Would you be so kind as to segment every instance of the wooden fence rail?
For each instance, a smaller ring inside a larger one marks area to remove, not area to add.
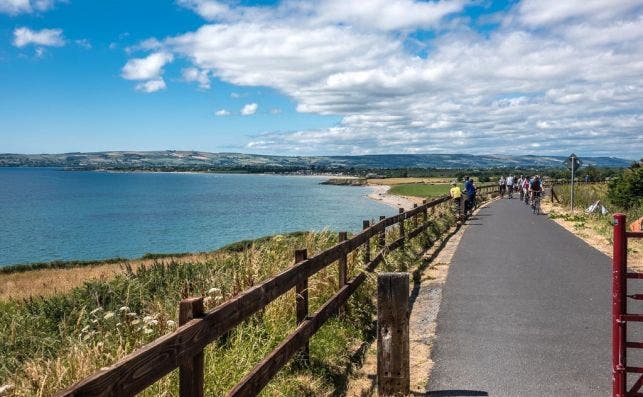
[[[176,368],[180,368],[180,384],[181,396],[203,396],[203,348],[293,288],[297,290],[297,328],[229,392],[229,396],[243,396],[256,395],[288,361],[296,353],[303,351],[303,358],[307,358],[308,341],[331,316],[339,312],[349,298],[383,260],[385,254],[403,246],[405,241],[418,236],[433,224],[434,220],[428,219],[427,211],[451,199],[447,196],[442,196],[394,216],[381,219],[376,224],[365,223],[362,231],[348,240],[345,232],[340,232],[338,244],[308,259],[306,251],[297,251],[294,265],[205,313],[198,298],[181,302],[180,326],[175,332],[161,337],[123,358],[111,366],[102,369],[58,394],[56,396],[131,396],[140,392]],[[308,316],[308,278],[335,262],[339,264],[339,290],[312,316]],[[373,237],[377,238],[378,253],[370,259],[370,250],[364,250],[365,268],[351,279],[347,281],[347,255],[365,245],[370,248],[370,242]],[[387,246],[384,241],[383,236],[387,228],[396,225],[401,236]],[[477,188],[480,195],[495,192],[497,188],[494,184]],[[405,232],[405,222],[408,218],[407,226],[413,226],[412,230]]]

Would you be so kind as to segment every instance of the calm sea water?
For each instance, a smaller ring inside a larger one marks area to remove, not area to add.
[[[274,234],[303,230],[359,230],[363,219],[395,214],[395,209],[367,198],[370,188],[319,185],[322,177],[255,175],[150,173],[68,172],[54,169],[32,168],[0,168],[0,265],[45,261],[77,259],[81,260],[120,257],[134,258],[150,252],[161,253],[208,251],[236,241]]]

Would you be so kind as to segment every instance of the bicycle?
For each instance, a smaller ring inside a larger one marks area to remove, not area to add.
[[[532,192],[532,196],[531,203],[532,213],[538,215],[541,213],[541,205],[540,207],[541,199],[541,192]]]

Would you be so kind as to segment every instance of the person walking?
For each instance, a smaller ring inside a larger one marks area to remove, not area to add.
[[[474,198],[475,194],[475,188],[473,184],[473,181],[468,177],[470,176],[465,176],[464,188],[466,197],[465,206],[465,214],[469,212],[472,208],[472,199]]]
[[[459,214],[460,210],[462,196],[462,192],[456,181],[451,182],[450,197],[452,198],[453,210],[455,214]]]
[[[502,197],[503,199],[506,186],[506,181],[504,177],[505,176],[501,176],[498,182],[499,184],[499,192],[501,199]]]

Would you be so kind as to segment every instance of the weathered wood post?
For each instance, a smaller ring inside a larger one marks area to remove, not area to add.
[[[370,245],[370,238],[368,238],[364,244],[364,263],[369,263],[370,261],[370,250],[371,252]],[[368,220],[363,220],[363,230],[369,229],[370,225],[370,221]]]
[[[383,227],[381,232],[379,234],[378,242],[378,246],[380,250],[384,248],[386,244],[385,238],[386,228],[387,227]],[[382,216],[379,217],[380,222],[384,220],[385,220],[386,217],[382,215]]]
[[[202,397],[204,394],[204,353],[201,351],[191,358],[180,364],[179,368],[180,388],[180,397]],[[179,326],[184,325],[193,319],[202,317],[204,313],[203,297],[183,299],[180,303],[179,310]]]
[[[410,390],[409,339],[408,301],[409,293],[409,273],[379,273],[378,278],[377,313],[377,325],[378,335],[377,348],[378,358],[377,362],[378,396],[405,396],[409,394]]]
[[[405,232],[404,223],[405,221],[404,210],[403,208],[399,208],[399,213],[401,216],[401,218],[399,222],[399,227],[400,237],[403,238],[405,237]],[[401,245],[402,248],[406,247],[405,246],[405,239],[403,239]]]
[[[417,228],[418,219],[417,214],[416,214],[412,216],[412,225],[413,229]],[[417,204],[413,204],[413,209],[415,209],[419,206]]]
[[[298,281],[296,288],[296,319],[297,325],[301,324],[305,320],[308,315],[308,310],[309,306],[308,301],[308,278],[306,277]],[[295,263],[301,262],[307,259],[307,250],[305,249],[295,250]],[[309,364],[309,342],[307,341],[301,352],[301,356],[300,356],[304,363]]]
[[[428,219],[428,210],[426,207],[427,201],[425,198],[422,202],[422,205],[425,206],[425,207],[422,213],[423,214],[422,217],[423,223],[426,223]]]
[[[343,288],[346,284],[347,280],[347,255],[345,250],[339,258],[338,263],[338,285],[339,289]],[[338,239],[340,243],[347,240],[347,232],[339,232],[339,237]],[[339,315],[343,315],[345,310],[343,304],[339,309]]]

